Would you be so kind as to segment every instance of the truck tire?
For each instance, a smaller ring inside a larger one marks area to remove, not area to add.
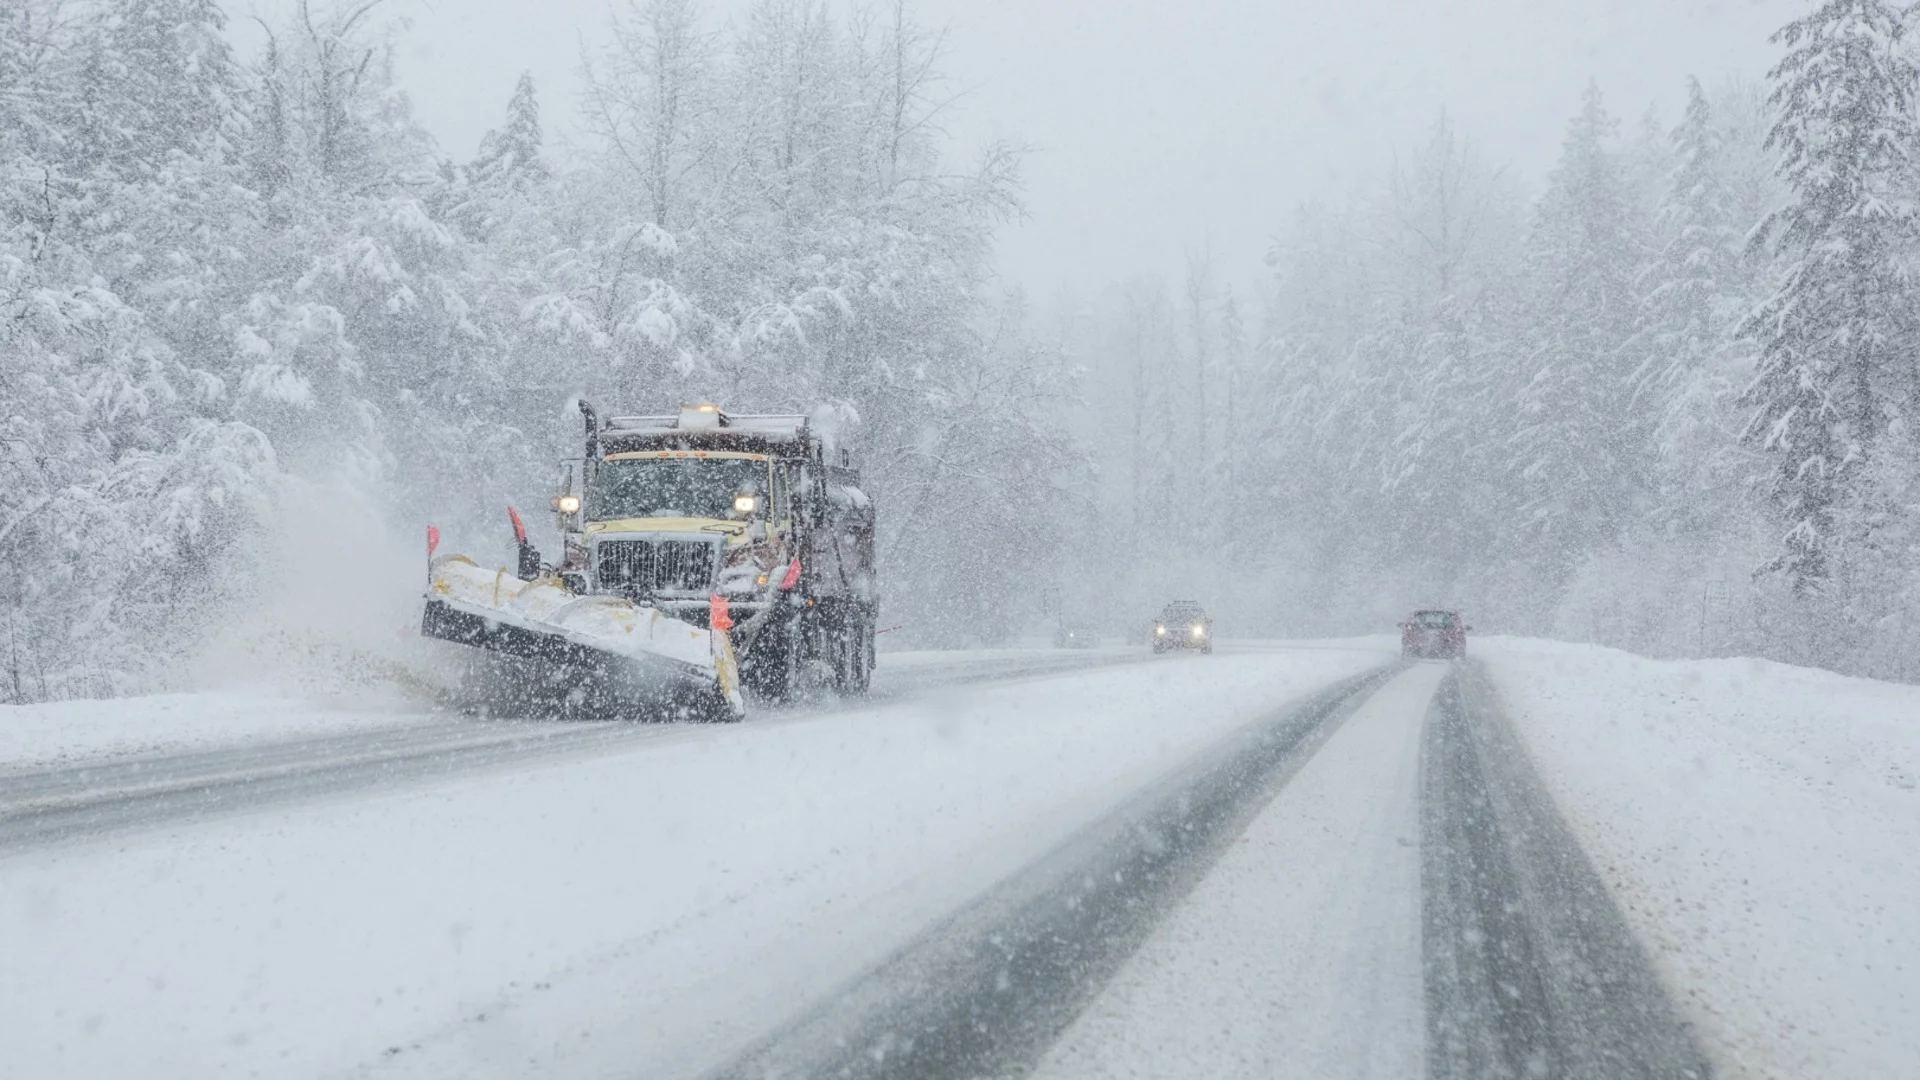
[[[862,614],[856,612],[839,627],[836,655],[836,688],[841,694],[852,695],[864,694],[869,690],[874,659],[874,638],[872,622]]]
[[[801,653],[797,621],[790,617],[778,618],[763,628],[740,663],[741,680],[744,686],[757,697],[770,702],[787,702],[798,696]]]

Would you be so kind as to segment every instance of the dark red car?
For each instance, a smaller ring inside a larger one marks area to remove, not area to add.
[[[1421,610],[1413,613],[1399,625],[1402,631],[1402,654],[1406,658],[1443,659],[1461,658],[1465,655],[1465,632],[1471,628],[1464,625],[1457,612],[1444,610]]]

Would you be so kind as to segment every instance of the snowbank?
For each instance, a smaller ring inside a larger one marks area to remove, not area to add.
[[[1920,1076],[1920,898],[1920,689],[1754,660],[1660,662],[1594,646],[1494,638],[1474,641],[1555,797],[1729,1077],[1858,1078]]]

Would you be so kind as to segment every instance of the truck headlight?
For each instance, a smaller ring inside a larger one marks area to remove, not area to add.
[[[736,513],[750,515],[756,510],[758,503],[757,497],[750,494],[736,495],[733,501],[733,508]]]
[[[556,509],[563,514],[570,514],[577,513],[581,507],[581,501],[577,495],[567,494],[559,497],[555,502]]]
[[[1155,629],[1156,636],[1165,636],[1167,633],[1167,628],[1163,625],[1157,625]]]
[[[1201,637],[1205,635],[1205,628],[1201,625],[1194,625],[1191,630],[1193,637]]]

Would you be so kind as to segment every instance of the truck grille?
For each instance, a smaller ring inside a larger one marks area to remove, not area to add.
[[[600,588],[628,592],[700,592],[711,588],[714,578],[715,544],[700,541],[644,540],[602,541],[597,547],[597,577]]]

